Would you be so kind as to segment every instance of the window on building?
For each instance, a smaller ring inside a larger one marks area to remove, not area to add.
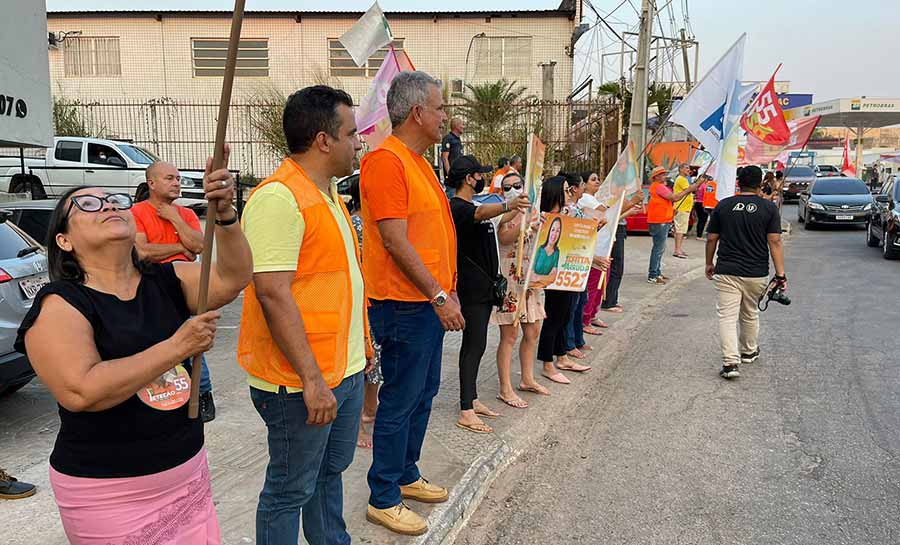
[[[108,77],[121,75],[119,37],[81,37],[68,37],[64,42],[64,72],[66,77]]]
[[[220,77],[224,75],[225,66],[228,47],[228,39],[206,38],[193,38],[192,43],[192,56],[194,77]],[[235,77],[267,77],[269,73],[269,55],[267,39],[243,39],[239,42],[235,73]]]
[[[374,77],[376,74],[389,50],[389,46],[380,49],[373,54],[367,61],[367,65],[362,67],[357,66],[346,49],[337,38],[328,38],[328,54],[330,75],[340,77]],[[400,52],[404,50],[404,39],[394,39],[393,44],[395,51]]]
[[[502,77],[520,79],[530,76],[532,69],[532,36],[483,36],[475,39],[475,65],[474,74],[476,78],[495,77]]]

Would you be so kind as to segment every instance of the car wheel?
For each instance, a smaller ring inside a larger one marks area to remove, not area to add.
[[[897,259],[900,255],[894,248],[893,245],[896,236],[889,233],[886,228],[882,238],[882,254],[884,259],[890,260]]]
[[[813,226],[813,222],[811,218],[807,217],[804,223],[804,230],[808,230],[806,231],[812,230]]]
[[[798,206],[798,223],[804,223],[804,221],[803,217],[801,213],[801,210]]]
[[[866,238],[867,246],[870,247],[877,247],[879,244],[879,239],[874,236],[872,229],[872,225],[871,221],[866,223],[866,230],[867,234]]]

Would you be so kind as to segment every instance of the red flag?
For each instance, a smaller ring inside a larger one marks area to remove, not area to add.
[[[770,79],[741,118],[740,123],[742,128],[750,135],[767,144],[776,145],[784,145],[790,137],[790,133],[774,87],[775,75],[780,67],[780,63]]]
[[[849,134],[846,134],[843,150],[843,158],[841,170],[841,173],[847,176],[856,177],[856,169],[855,164],[851,163],[849,157]]]
[[[776,146],[770,145],[754,138],[748,138],[745,148],[744,164],[767,164],[772,161],[780,161],[785,164],[790,151],[802,150],[806,145],[820,118],[816,117],[797,119],[787,123],[790,136],[785,144]]]

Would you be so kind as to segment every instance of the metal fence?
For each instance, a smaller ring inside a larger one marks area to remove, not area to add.
[[[528,134],[535,131],[547,145],[547,172],[555,168],[607,171],[614,162],[621,131],[619,125],[619,104],[607,101],[581,102],[547,102],[534,100],[515,104],[466,106],[462,104],[448,104],[448,114],[467,118],[468,126],[463,138],[467,153],[475,154],[481,161],[494,164],[500,156],[525,155]],[[71,104],[78,112],[91,136],[126,140],[150,150],[181,168],[193,168],[204,164],[214,145],[218,105],[213,103],[185,103],[162,99],[140,103],[100,102]],[[245,180],[265,177],[277,167],[281,159],[260,131],[258,109],[281,106],[265,104],[232,104],[226,138],[232,149],[230,166],[241,171]]]

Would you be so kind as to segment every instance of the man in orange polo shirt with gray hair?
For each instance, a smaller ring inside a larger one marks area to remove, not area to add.
[[[367,477],[371,492],[366,519],[401,534],[419,535],[428,530],[426,521],[403,504],[403,498],[429,503],[446,502],[448,491],[423,479],[417,467],[432,405],[440,383],[444,330],[459,331],[465,326],[456,294],[456,235],[449,204],[429,162],[422,155],[429,147],[441,141],[441,131],[447,117],[444,111],[440,82],[422,72],[403,72],[393,80],[386,99],[393,132],[377,149],[363,157],[360,174],[361,212],[363,223],[363,272],[370,301],[369,315],[374,339],[381,347],[381,361],[384,383],[381,389],[373,434],[373,462]]]

